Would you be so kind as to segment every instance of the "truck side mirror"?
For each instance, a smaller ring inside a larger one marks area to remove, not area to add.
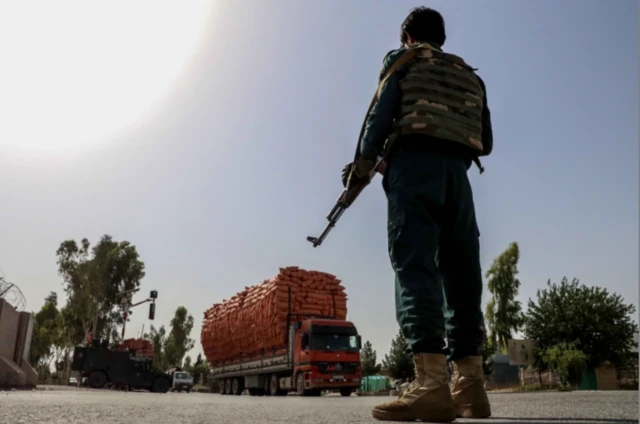
[[[149,306],[149,320],[154,320],[155,314],[155,302],[151,302]]]
[[[361,336],[359,335],[357,336],[356,337],[357,347],[359,350],[362,349],[362,345]]]
[[[309,344],[309,335],[307,334],[303,334],[301,338],[301,347],[304,351],[305,350],[308,348]]]

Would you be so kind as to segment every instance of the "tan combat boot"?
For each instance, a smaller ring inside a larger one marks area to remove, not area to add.
[[[455,412],[448,382],[448,375],[445,355],[438,354],[418,354],[414,356],[416,378],[397,400],[378,405],[371,411],[374,418],[384,421],[413,421],[418,420],[432,422],[449,422],[455,420]]]
[[[483,365],[481,356],[469,356],[459,360],[453,361],[453,375],[451,383],[451,391],[455,408],[456,416],[463,418],[486,418],[491,416],[491,409],[484,385],[484,376]]]

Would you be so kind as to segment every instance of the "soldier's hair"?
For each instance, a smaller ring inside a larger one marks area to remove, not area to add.
[[[401,42],[403,46],[406,43],[409,35],[419,42],[432,42],[444,45],[446,38],[444,19],[440,13],[433,9],[425,7],[415,7],[410,13],[404,21],[401,27]]]

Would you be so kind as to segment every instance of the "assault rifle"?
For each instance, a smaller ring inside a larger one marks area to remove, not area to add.
[[[360,144],[364,131],[367,117],[377,101],[380,92],[390,75],[402,66],[415,58],[421,49],[427,48],[432,49],[429,44],[425,43],[409,49],[398,59],[380,79],[378,86],[369,107],[362,125],[350,174],[345,188],[337,200],[333,208],[327,216],[328,223],[323,232],[317,237],[307,237],[307,241],[311,242],[314,248],[320,245],[345,211],[356,199],[362,191],[371,181],[377,172],[383,174],[386,167],[385,159],[393,142],[393,137],[387,140],[382,156],[378,158],[375,166],[366,179],[353,178],[353,164],[358,156],[360,149]]]
[[[383,174],[386,168],[386,164],[384,157],[380,157],[378,161],[366,179],[361,179],[353,178],[353,166],[346,186],[336,201],[336,203],[327,216],[328,223],[322,233],[317,237],[308,236],[306,240],[312,243],[314,248],[321,244],[340,218],[346,209],[353,204],[353,203],[363,190],[373,179],[377,173]]]

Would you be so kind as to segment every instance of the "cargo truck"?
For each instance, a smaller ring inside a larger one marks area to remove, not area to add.
[[[273,349],[250,356],[210,364],[210,378],[218,383],[220,395],[240,395],[246,388],[251,396],[283,396],[290,392],[294,392],[302,396],[320,396],[323,390],[339,391],[342,396],[349,396],[361,385],[361,366],[360,359],[361,339],[353,322],[332,317],[316,317],[300,316],[291,312],[291,293],[289,288],[289,309],[286,338],[281,345]]]

